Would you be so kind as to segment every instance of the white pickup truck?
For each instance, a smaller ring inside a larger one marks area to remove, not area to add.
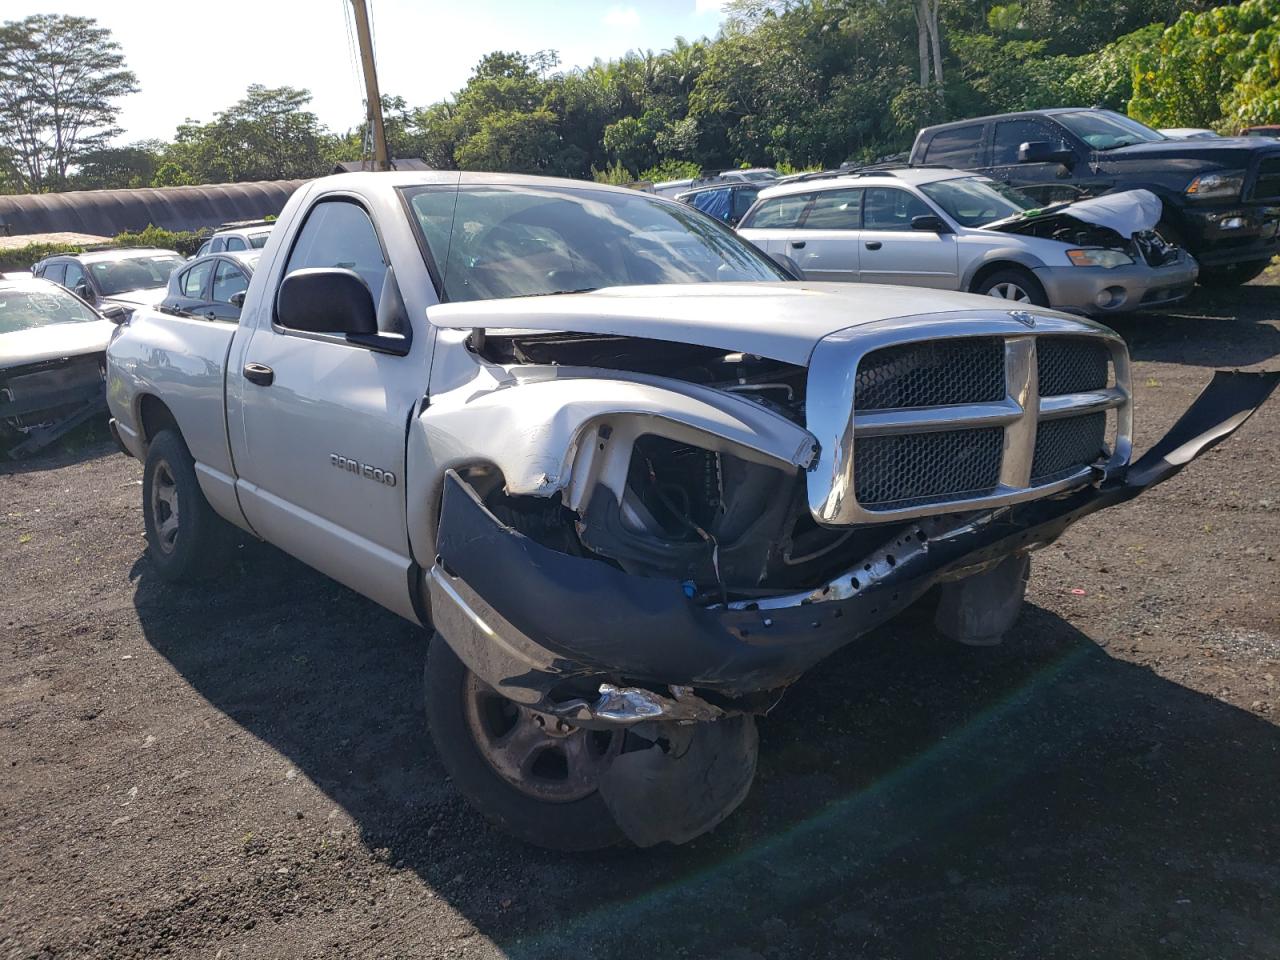
[[[294,193],[264,249],[238,324],[138,310],[108,345],[108,400],[118,441],[145,464],[142,493],[151,569],[171,580],[215,574],[238,529],[264,539],[413,622],[434,627],[427,663],[427,712],[438,751],[458,788],[491,820],[532,843],[565,849],[685,841],[713,827],[743,800],[755,772],[756,721],[805,670],[930,592],[940,633],[968,643],[994,643],[1017,617],[1033,552],[1084,515],[1135,497],[1235,430],[1275,387],[1277,375],[1221,374],[1165,439],[1132,464],[1129,356],[1119,336],[1092,321],[961,293],[802,281],[698,210],[648,194],[586,183],[504,175],[412,172],[343,175],[314,181]]]

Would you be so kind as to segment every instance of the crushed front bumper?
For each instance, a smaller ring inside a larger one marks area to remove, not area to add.
[[[1191,293],[1199,272],[1197,261],[1184,251],[1175,262],[1156,268],[1143,263],[1112,268],[1067,266],[1039,267],[1033,271],[1044,288],[1052,308],[1096,316],[1115,314],[1175,303],[1184,299]]]
[[[1186,464],[1234,432],[1275,389],[1280,373],[1220,373],[1164,438],[1136,462],[1085,487],[1053,498],[1018,504],[953,523],[926,521],[912,526],[850,572],[810,592],[705,608],[686,597],[680,582],[629,575],[599,560],[572,556],[545,547],[502,524],[455,472],[447,475],[438,536],[438,558],[428,577],[435,628],[475,674],[512,700],[552,712],[566,712],[579,722],[627,723],[651,719],[707,719],[706,711],[749,709],[750,698],[785,687],[824,657],[899,613],[939,581],[1051,542],[1083,516],[1129,500],[1180,471]],[[597,701],[579,700],[557,706],[550,694],[570,681],[610,684]],[[642,704],[632,711],[627,698]]]

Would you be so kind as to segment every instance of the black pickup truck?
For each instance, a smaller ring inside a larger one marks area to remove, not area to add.
[[[1190,250],[1201,264],[1200,283],[1211,286],[1240,285],[1261,273],[1280,248],[1280,141],[1264,138],[1171,139],[1121,114],[1101,109],[1061,108],[988,116],[928,127],[919,131],[909,158],[913,164],[938,164],[977,171],[1018,188],[1045,204],[1144,187],[1164,200],[1164,216],[1158,229],[1166,239]]]

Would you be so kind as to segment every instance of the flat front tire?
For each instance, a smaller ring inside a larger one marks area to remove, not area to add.
[[[214,512],[201,491],[195,472],[194,461],[181,436],[173,430],[162,430],[150,441],[145,461],[142,487],[144,524],[151,562],[158,575],[171,583],[214,577],[224,569],[235,541],[234,528]]]
[[[427,718],[436,750],[457,789],[485,818],[508,834],[536,846],[570,852],[596,850],[618,845],[624,839],[597,789],[597,779],[620,748],[625,733],[586,730],[510,701],[486,685],[463,664],[443,637],[436,633],[430,642],[425,677]]]

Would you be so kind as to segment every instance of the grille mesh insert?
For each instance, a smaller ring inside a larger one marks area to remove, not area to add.
[[[854,406],[860,410],[874,410],[967,403],[996,402],[1005,398],[1004,348],[1002,339],[990,337],[919,342],[885,348],[869,353],[858,366]]]
[[[1038,427],[1032,467],[1032,484],[1040,484],[1073,473],[1096,461],[1104,450],[1107,426],[1107,415],[1104,411],[1081,416],[1041,422]]]
[[[930,433],[859,438],[855,443],[854,483],[856,500],[866,510],[888,510],[940,501],[991,494],[996,488],[999,480],[1004,430],[997,427]]]
[[[1106,344],[1086,338],[1066,337],[1042,337],[1037,344],[1039,387],[1041,396],[1052,396],[1105,388],[1109,380],[1109,350]]]

